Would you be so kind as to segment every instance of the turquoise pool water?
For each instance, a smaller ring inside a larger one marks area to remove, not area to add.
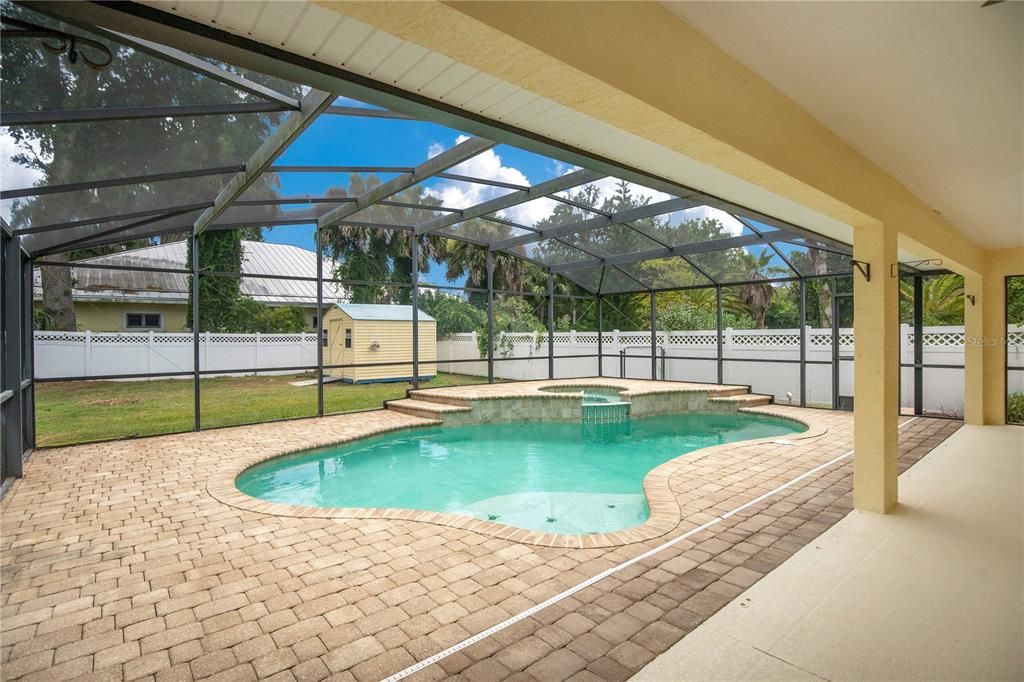
[[[538,531],[564,533],[608,532],[641,524],[649,515],[641,484],[648,471],[676,456],[713,445],[769,436],[783,436],[804,430],[801,425],[785,420],[749,414],[700,414],[692,413],[632,419],[621,423],[593,424],[554,422],[529,422],[436,427],[401,431],[267,461],[243,472],[235,482],[239,490],[254,497],[279,503],[329,507],[389,507],[456,513]]]

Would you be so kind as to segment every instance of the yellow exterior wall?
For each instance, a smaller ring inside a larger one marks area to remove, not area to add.
[[[74,306],[78,330],[101,331],[125,331],[124,322],[124,313],[159,313],[163,315],[163,332],[181,332],[191,326],[186,324],[186,306],[181,304],[166,304],[102,302],[75,301]]]
[[[163,317],[163,332],[180,332],[190,330],[192,321],[186,319],[186,304],[101,302],[79,301],[74,302],[77,328],[82,331],[124,331],[124,313],[161,313]],[[316,314],[316,308],[304,308],[303,312],[307,326],[311,331],[315,327],[313,320]],[[39,300],[35,304],[39,307]]]
[[[327,364],[360,364],[400,362],[407,361],[411,364],[392,365],[372,367],[338,368],[325,370],[327,375],[343,377],[346,381],[365,382],[412,377],[412,322],[408,321],[353,320],[340,309],[335,308],[323,317],[329,333],[329,348]],[[424,377],[436,376],[436,321],[420,321],[419,326],[419,376]],[[344,328],[352,327],[353,349],[344,349]],[[374,341],[379,341],[379,347],[376,351],[370,347]]]

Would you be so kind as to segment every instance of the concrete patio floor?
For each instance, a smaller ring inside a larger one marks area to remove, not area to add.
[[[642,670],[634,680],[656,682],[679,677],[698,680],[779,679],[1021,680],[1024,676],[1024,502],[1022,498],[1024,429],[1012,426],[965,426],[933,450],[924,460],[901,477],[901,506],[888,516],[857,512],[850,514]]]
[[[770,412],[799,418],[827,433],[795,443],[731,444],[690,454],[669,481],[684,514],[683,522],[662,537],[613,548],[573,549],[522,544],[463,529],[407,520],[295,518],[239,509],[213,499],[205,489],[211,475],[234,460],[299,449],[425,422],[415,417],[384,411],[39,451],[27,463],[25,475],[2,500],[2,662],[4,679],[287,680],[376,680],[394,674],[605,570],[726,513],[843,454],[852,446],[852,414],[772,405]],[[790,487],[421,670],[409,679],[626,679],[843,517],[850,509],[851,462],[848,457],[798,481]],[[919,418],[900,429],[901,468],[910,466],[961,426],[958,422]]]

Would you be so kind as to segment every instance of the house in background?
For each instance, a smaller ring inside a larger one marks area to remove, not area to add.
[[[327,331],[327,346],[324,359],[325,374],[340,378],[347,383],[367,383],[408,381],[413,377],[412,356],[412,306],[402,305],[336,303],[324,316],[324,326]],[[419,380],[430,380],[436,375],[436,320],[420,309],[418,316]],[[373,363],[411,363],[407,364],[385,364],[381,366],[365,366]],[[331,365],[359,365],[354,367],[328,367]]]
[[[175,332],[192,328],[187,316],[189,290],[187,273],[181,272],[161,272],[97,268],[102,265],[120,268],[188,269],[186,241],[177,241],[75,261],[91,267],[75,267],[72,271],[74,309],[79,330],[102,331],[158,331]],[[309,330],[316,329],[316,282],[256,277],[252,275],[316,277],[316,253],[291,245],[251,241],[242,241],[243,253],[241,294],[269,306],[300,306]],[[323,295],[325,308],[334,301],[348,297],[346,291],[340,284],[325,281]],[[42,300],[41,276],[38,270],[34,274],[34,296],[37,306]],[[325,258],[323,268],[325,278],[334,271],[334,262]]]

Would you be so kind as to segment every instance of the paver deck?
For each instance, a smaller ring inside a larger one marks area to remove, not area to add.
[[[339,519],[269,514],[224,504],[206,492],[209,479],[230,463],[430,422],[391,410],[37,451],[27,463],[25,475],[2,500],[2,566],[0,663],[3,679],[215,680],[376,680],[400,670],[759,495],[851,449],[852,414],[769,405],[758,410],[801,419],[823,434],[800,441],[723,446],[686,456],[667,482],[683,519],[659,537],[610,548],[565,548],[528,545],[459,528],[403,519]],[[852,469],[848,458],[731,517],[415,674],[413,679],[625,679],[848,512]],[[908,467],[959,427],[959,422],[919,418],[901,429],[901,468]]]

